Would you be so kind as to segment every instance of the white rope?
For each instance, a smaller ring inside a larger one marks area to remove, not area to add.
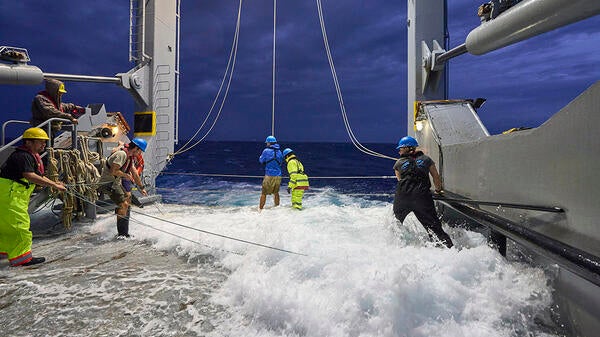
[[[272,116],[271,135],[275,136],[275,100],[276,78],[276,22],[277,4],[277,0],[274,0],[273,15],[273,39],[272,62]]]
[[[394,197],[394,193],[348,193],[338,192],[345,196],[363,197],[361,196],[368,197]],[[187,192],[202,193],[211,194],[222,193],[222,191],[217,189],[186,189]],[[181,188],[175,188],[157,187],[156,190],[159,191],[172,192],[181,191]],[[306,190],[304,195],[316,195],[323,194],[323,191],[317,191],[308,189],[310,190]],[[261,190],[260,185],[252,191],[258,192]]]
[[[319,18],[323,40],[335,87],[341,112],[346,130],[353,144],[357,149],[366,154],[382,158],[393,160],[397,160],[397,158],[390,157],[371,150],[362,145],[355,136],[350,125],[347,115],[338,79],[330,49],[322,10],[321,0],[316,0]]]
[[[154,216],[132,210],[130,212],[144,216],[180,227],[192,230],[206,234],[219,237],[226,239],[260,247],[283,252],[296,255],[305,256],[309,256],[309,255],[284,249],[255,242],[221,234],[189,226]],[[182,239],[203,245],[210,248],[235,253],[233,252],[209,246],[189,239],[157,228],[146,224],[130,217],[128,219],[150,228],[157,230],[164,233],[172,235]],[[65,193],[71,194],[75,197],[85,201],[90,202],[85,196],[77,192],[75,189],[69,188]],[[107,208],[96,206],[101,209],[108,210]]]
[[[210,133],[214,127],[220,116],[229,91],[237,57],[238,46],[242,4],[243,0],[239,0],[238,13],[235,32],[233,41],[229,56],[228,62],[218,91],[214,99],[210,109],[206,117],[201,125],[190,139],[178,150],[169,156],[169,160],[176,155],[183,153],[192,149],[205,139]],[[227,85],[216,116],[208,131],[197,141],[193,144],[189,145],[196,137],[200,132],[208,120],[213,111],[218,99],[221,94],[224,84],[228,77]]]
[[[242,0],[239,1],[238,14],[233,42],[226,70],[224,75],[218,92],[207,116],[192,138],[185,143],[181,148],[174,153],[168,156],[164,161],[170,161],[174,156],[190,150],[203,141],[210,134],[221,114],[226,98],[228,94],[237,57],[237,53],[241,16]],[[397,160],[397,158],[387,156],[372,150],[361,144],[355,135],[350,125],[343,99],[340,85],[331,53],[324,21],[321,0],[317,0],[317,6],[322,35],[327,56],[344,124],[348,135],[354,146],[360,151],[368,155],[393,160]],[[274,0],[273,29],[273,54],[272,77],[272,117],[271,134],[275,136],[275,99],[276,59],[275,55],[276,47],[276,0]],[[196,137],[207,121],[213,110],[227,77],[228,77],[227,86],[216,117],[209,129],[200,139],[193,144],[189,145]],[[231,71],[228,70],[231,63]]]
[[[180,172],[162,172],[159,174],[166,175],[174,175],[197,176],[220,177],[248,178],[258,178],[262,179],[265,176],[247,175],[221,174],[206,174],[202,173]],[[396,178],[396,176],[311,176],[310,179],[387,179]],[[285,176],[282,178],[290,178]]]

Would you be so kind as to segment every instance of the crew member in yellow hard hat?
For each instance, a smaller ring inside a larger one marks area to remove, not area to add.
[[[286,148],[282,153],[287,164],[287,169],[289,176],[289,181],[287,189],[288,194],[291,194],[292,207],[301,210],[302,208],[302,201],[304,193],[309,187],[308,177],[305,172],[303,165],[295,154],[290,148]]]
[[[47,134],[42,128],[29,128],[23,134],[23,145],[17,148],[8,158],[2,167],[0,173],[0,204],[2,208],[0,215],[0,254],[8,257],[11,266],[31,265],[44,262],[46,258],[40,257],[33,257],[31,252],[32,242],[32,234],[30,230],[30,220],[28,209],[30,196],[36,185],[52,187],[65,192],[65,187],[62,183],[53,181],[44,176],[44,166],[40,155],[44,150],[49,139]]]
[[[45,82],[45,90],[37,93],[33,100],[31,108],[32,116],[30,123],[34,127],[39,125],[50,118],[61,118],[69,120],[73,123],[77,124],[76,116],[81,115],[85,109],[83,107],[70,103],[63,103],[61,99],[63,94],[67,93],[64,83],[55,79],[47,79]],[[57,121],[52,122],[52,133],[54,134],[61,129],[62,123]]]

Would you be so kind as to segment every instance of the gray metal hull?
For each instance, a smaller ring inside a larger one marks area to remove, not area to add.
[[[596,255],[600,255],[600,180],[596,178],[600,170],[600,134],[597,129],[600,124],[600,82],[597,82],[541,126],[533,129],[482,138],[473,142],[443,146],[443,174],[445,188],[463,196],[474,199],[552,206],[559,206],[567,211],[563,214],[542,214],[532,211],[490,208],[491,211],[519,223],[527,224],[536,230],[552,237],[559,237],[563,242],[582,247]]]
[[[509,238],[509,256],[525,256],[528,261],[543,267],[553,275],[558,318],[573,335],[594,336],[600,329],[600,291],[598,291],[600,246],[600,194],[600,181],[595,177],[600,170],[600,136],[596,129],[600,122],[600,82],[597,82],[538,128],[490,136],[475,114],[469,112],[464,103],[452,103],[444,105],[424,103],[426,118],[425,128],[416,134],[424,150],[436,160],[443,178],[445,189],[461,197],[475,200],[492,201],[497,205],[478,205],[466,214],[454,209],[444,211],[447,219],[483,224]],[[479,212],[492,214],[499,219],[550,242],[548,247],[543,247],[523,237],[494,226],[475,216]],[[498,206],[504,203],[547,206],[561,208],[565,212],[553,212]],[[584,267],[564,257],[562,252],[571,249],[588,265]],[[447,116],[453,117],[452,122],[448,122]],[[550,251],[550,245],[558,248]]]

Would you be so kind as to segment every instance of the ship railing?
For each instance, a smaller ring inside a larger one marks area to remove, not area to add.
[[[51,118],[36,126],[40,128],[45,129],[50,139],[46,142],[48,146],[52,146],[54,141],[53,134],[51,130],[51,122],[63,122],[68,124],[63,125],[64,128],[71,128],[71,144],[73,149],[77,149],[77,144],[76,140],[77,134],[77,124],[71,124],[71,120],[62,118]],[[5,144],[5,133],[6,127],[10,124],[29,124],[29,121],[15,120],[10,120],[5,122],[2,126],[1,137],[1,141],[0,154],[3,154],[7,149],[11,149],[13,145],[17,143],[23,139],[22,135],[16,138],[7,144]]]

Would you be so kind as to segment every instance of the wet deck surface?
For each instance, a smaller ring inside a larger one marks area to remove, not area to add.
[[[47,261],[42,264],[27,267],[9,268],[7,259],[0,261],[0,324],[3,336],[201,336],[212,331],[213,327],[227,316],[223,308],[207,301],[212,292],[220,287],[228,274],[227,270],[216,266],[210,256],[205,256],[189,261],[173,252],[168,253],[154,249],[148,244],[134,240],[107,240],[88,233],[80,233],[35,241],[33,247],[34,256],[45,256]]]

